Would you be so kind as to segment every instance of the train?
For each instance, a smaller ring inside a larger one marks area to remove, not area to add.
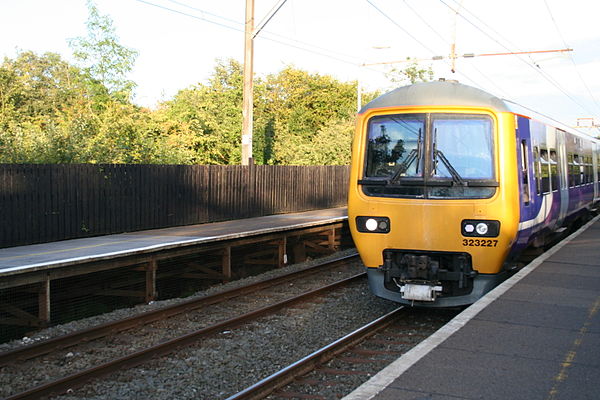
[[[454,81],[441,80],[413,84],[393,90],[374,99],[358,111],[353,141],[348,200],[348,219],[353,240],[366,268],[371,291],[377,296],[403,304],[424,307],[467,307],[506,279],[518,266],[518,258],[527,249],[542,249],[563,233],[595,212],[600,199],[600,141],[517,104],[471,86]]]

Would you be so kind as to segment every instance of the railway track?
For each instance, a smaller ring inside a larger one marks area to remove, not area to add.
[[[83,385],[93,379],[141,364],[157,356],[168,354],[177,349],[214,334],[235,328],[288,307],[305,302],[365,278],[365,274],[361,273],[353,276],[308,292],[279,301],[232,318],[227,319],[129,354],[50,382],[45,383],[19,393],[12,394],[6,399],[31,399],[63,393]],[[2,354],[0,359],[4,365],[49,353],[57,349],[62,349],[139,326],[192,311],[207,305],[258,292],[264,289],[284,285],[297,280],[304,280],[307,276],[316,274],[325,268],[330,269],[355,259],[356,255],[351,255],[283,276],[214,295],[193,300],[169,307],[71,334],[66,337],[57,338]]]
[[[429,324],[424,330],[406,323],[410,315],[414,316],[414,310],[400,307],[331,343],[249,387],[227,398],[229,400],[286,399],[321,399],[340,398],[357,386],[356,379],[349,383],[346,377],[363,377],[363,382],[392,362],[405,352],[419,343],[457,314],[459,310],[431,310],[425,311],[435,321],[433,325]]]
[[[358,258],[358,254],[352,254],[329,261],[317,264],[311,267],[270,279],[246,285],[211,295],[185,301],[181,303],[136,315],[131,317],[110,322],[66,335],[46,340],[7,352],[0,353],[0,366],[35,358],[59,349],[64,349],[107,336],[116,334],[123,331],[192,311],[233,298],[242,296],[288,282],[305,278],[328,269],[332,269]]]

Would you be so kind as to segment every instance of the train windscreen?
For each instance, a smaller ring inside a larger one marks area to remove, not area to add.
[[[419,113],[376,116],[370,119],[368,124],[366,158],[364,176],[361,182],[365,194],[372,196],[439,198],[487,198],[493,195],[498,184],[495,179],[494,167],[493,122],[488,115]]]

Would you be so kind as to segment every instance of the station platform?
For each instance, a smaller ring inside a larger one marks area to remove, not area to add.
[[[51,269],[95,261],[112,259],[126,256],[144,254],[202,244],[257,236],[347,221],[347,207],[334,208],[297,213],[274,215],[213,223],[183,226],[70,240],[0,249],[0,279],[5,276],[34,271]]]
[[[345,400],[488,399],[545,399],[549,400],[570,399],[600,399],[600,215],[579,230],[538,258],[456,317],[433,335],[398,359],[346,397]]]
[[[134,232],[0,249],[0,290],[12,290],[11,295],[5,294],[3,298],[21,298],[13,293],[27,293],[27,298],[37,298],[37,306],[33,310],[24,302],[7,303],[0,301],[0,324],[33,327],[43,327],[51,323],[51,306],[53,302],[51,290],[59,280],[86,275],[86,279],[97,279],[94,274],[107,271],[134,271],[137,278],[116,282],[107,282],[111,286],[98,293],[104,296],[130,297],[147,303],[157,298],[157,280],[169,275],[177,274],[186,279],[229,281],[235,274],[232,265],[232,258],[242,252],[245,263],[283,267],[288,261],[288,253],[292,256],[294,262],[302,262],[311,253],[331,253],[339,246],[347,226],[347,207],[334,208],[295,213],[265,216],[245,219]],[[181,261],[176,271],[163,271],[162,263],[183,258],[197,257],[193,260]],[[253,246],[252,253],[247,247]]]

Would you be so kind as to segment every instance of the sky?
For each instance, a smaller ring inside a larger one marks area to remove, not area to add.
[[[593,118],[600,125],[600,2],[582,0],[287,0],[254,40],[254,76],[263,77],[291,66],[315,73],[332,76],[342,81],[359,81],[364,90],[390,90],[396,86],[385,77],[391,67],[403,68],[406,63],[380,64],[412,58],[420,60],[421,65],[434,70],[434,78],[454,79],[516,102],[570,126],[576,126],[578,118]],[[154,107],[161,101],[171,99],[178,91],[199,83],[207,83],[219,58],[243,61],[245,0],[94,0],[100,13],[111,17],[121,44],[138,51],[139,55],[129,78],[137,83],[134,101],[143,106]],[[74,60],[67,39],[86,35],[87,6],[85,0],[0,0],[0,57],[14,58],[18,51],[56,52],[68,60]],[[459,57],[452,73],[449,57],[452,42],[456,47],[456,54],[481,54],[570,49],[574,51],[519,55],[478,56],[470,58]],[[255,0],[256,27],[281,0]],[[445,59],[432,62],[437,55]]]

